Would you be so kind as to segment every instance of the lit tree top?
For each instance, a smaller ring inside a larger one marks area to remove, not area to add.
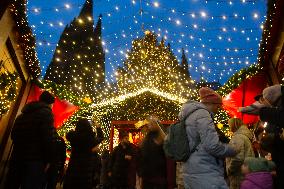
[[[124,62],[124,67],[118,69],[116,73],[117,77],[119,93],[126,93],[136,91],[145,88],[158,90],[162,92],[173,94],[177,96],[184,97],[188,98],[195,95],[192,86],[193,82],[188,75],[182,72],[182,67],[177,60],[169,48],[164,45],[164,39],[158,44],[157,36],[153,33],[149,31],[145,31],[145,36],[132,42],[132,47],[131,51],[127,54],[126,59]]]
[[[94,29],[93,14],[93,0],[86,0],[86,1],[80,12],[79,16],[74,19],[70,24],[66,26],[59,40],[52,60],[49,66],[48,66],[46,74],[44,78],[53,82],[64,85],[79,95],[88,96],[95,96],[97,88],[104,84],[105,78],[105,56],[102,44],[101,32],[102,28],[102,15],[100,15],[96,26]]]

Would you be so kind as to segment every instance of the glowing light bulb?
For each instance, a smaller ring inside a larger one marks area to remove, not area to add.
[[[159,7],[159,3],[157,2],[155,2],[153,3],[154,7]]]
[[[201,14],[201,17],[206,17],[208,15],[203,11],[199,14]]]
[[[182,25],[181,24],[180,20],[176,20],[176,24],[178,25]]]
[[[264,25],[262,23],[260,26],[261,29],[264,29]]]
[[[66,4],[64,5],[66,9],[70,9],[71,8],[70,4]]]

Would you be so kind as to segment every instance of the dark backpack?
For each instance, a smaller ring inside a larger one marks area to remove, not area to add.
[[[186,131],[186,127],[185,122],[188,116],[194,112],[196,110],[192,110],[194,111],[189,112],[183,119],[170,126],[168,130],[168,133],[164,142],[163,148],[166,155],[168,157],[176,161],[182,162],[186,162],[190,156],[195,150],[199,143],[197,143],[195,147],[191,150],[189,144],[189,142]]]

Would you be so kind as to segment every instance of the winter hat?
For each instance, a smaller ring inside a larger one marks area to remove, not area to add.
[[[48,91],[44,91],[41,95],[40,94],[39,101],[43,102],[49,105],[49,104],[53,104],[55,101],[55,100],[54,96],[49,93]]]
[[[277,102],[278,102],[282,95],[281,89],[281,85],[274,85],[269,87],[268,87],[263,90],[262,94],[256,96],[255,98],[256,102],[255,102],[249,106],[239,108],[239,112],[245,113],[248,114],[253,114],[258,115],[259,113],[259,109],[263,107],[271,106],[275,106]]]
[[[199,89],[200,101],[204,103],[211,103],[218,104],[222,104],[222,97],[216,92],[212,89],[207,87],[203,87]]]
[[[262,94],[256,96],[255,99],[256,100],[260,102],[262,104],[266,104],[272,106],[276,105],[276,104],[279,100],[282,94],[281,91],[281,85],[277,84],[278,85],[275,85],[268,87],[263,90]]]
[[[271,169],[271,165],[269,165],[268,160],[264,158],[247,157],[244,161],[244,165],[248,166],[248,167],[251,173],[252,172],[261,172],[270,171]]]
[[[242,120],[238,118],[230,118],[228,122],[228,123],[230,127],[232,132],[236,132],[243,124]]]

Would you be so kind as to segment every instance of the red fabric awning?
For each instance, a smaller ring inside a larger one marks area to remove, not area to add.
[[[57,97],[55,97],[55,102],[53,106],[52,110],[54,114],[54,125],[56,129],[59,129],[67,119],[75,113],[79,108],[80,107],[76,106],[69,102],[65,100],[61,100]],[[39,97],[44,90],[35,85],[33,85],[29,94],[28,98],[27,103],[34,101],[38,101],[39,99]]]
[[[264,74],[260,73],[248,79],[245,79],[239,86],[226,96],[223,100],[223,108],[228,112],[230,116],[235,117],[242,119],[244,123],[248,124],[252,124],[257,122],[259,120],[257,115],[256,116],[245,114],[238,112],[238,108],[243,106],[247,106],[255,102],[254,97],[259,94],[261,94],[263,90],[267,85],[267,80]]]

